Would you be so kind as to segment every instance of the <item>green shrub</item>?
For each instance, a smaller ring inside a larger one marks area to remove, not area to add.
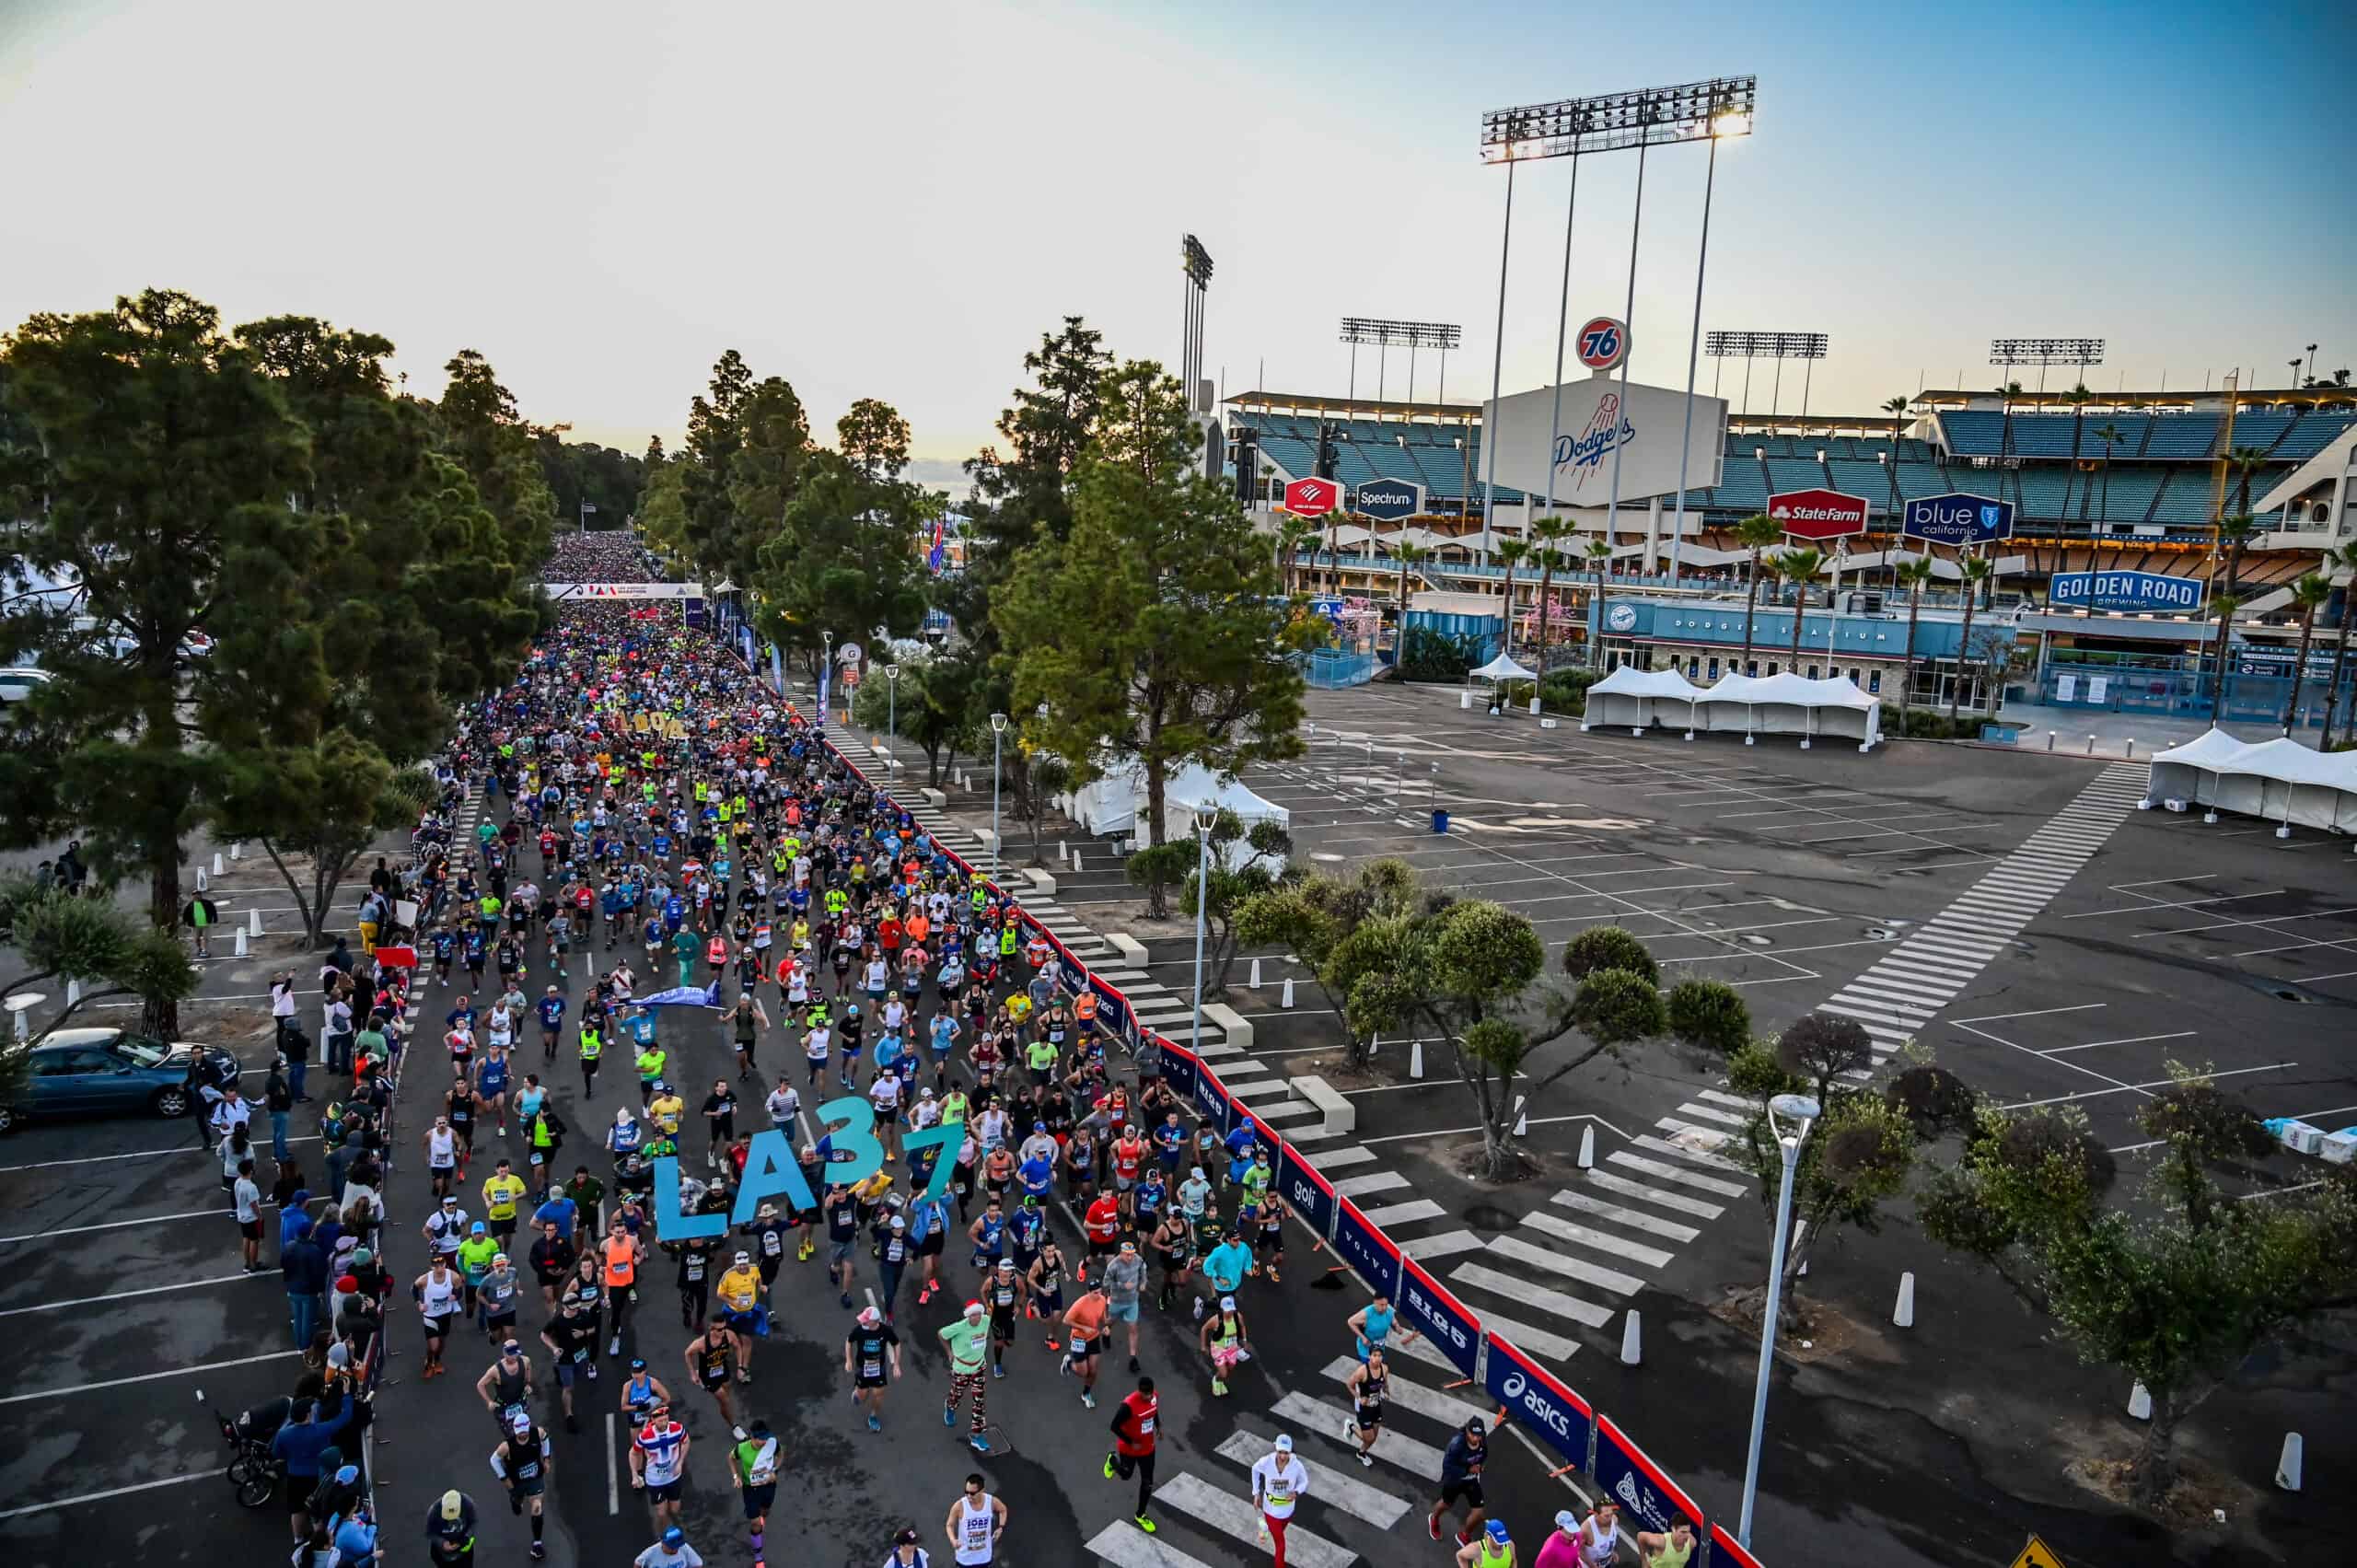
[[[1750,1041],[1750,1023],[1747,1008],[1739,993],[1726,983],[1710,980],[1689,980],[1673,988],[1666,996],[1670,1032],[1682,1041],[1731,1056]]]
[[[1806,1081],[1787,1071],[1779,1060],[1773,1042],[1754,1040],[1730,1054],[1728,1061],[1730,1089],[1736,1094],[1763,1102],[1773,1096],[1806,1087]]]
[[[1401,643],[1397,672],[1401,679],[1415,681],[1460,681],[1481,659],[1481,640],[1470,633],[1452,634],[1420,627],[1408,629]]]
[[[1603,970],[1623,970],[1639,976],[1650,985],[1658,985],[1660,970],[1643,942],[1621,927],[1607,925],[1583,930],[1566,945],[1561,962],[1564,974],[1578,981]]]

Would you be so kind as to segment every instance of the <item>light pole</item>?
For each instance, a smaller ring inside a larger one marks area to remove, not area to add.
[[[887,665],[884,669],[888,683],[888,726],[890,742],[896,747],[897,743],[897,679],[900,668],[896,663]]]
[[[1217,805],[1213,803],[1197,806],[1191,814],[1200,842],[1192,1013],[1192,1032],[1189,1044],[1190,1050],[1199,1051],[1202,1010],[1203,970],[1208,891],[1210,838],[1217,819]]]
[[[995,712],[988,716],[993,738],[993,823],[991,845],[990,878],[994,883],[999,873],[1000,836],[1001,761],[1003,739],[1008,723],[1006,714]]]
[[[1769,1103],[1769,1126],[1781,1149],[1782,1172],[1772,1249],[1752,1420],[1737,1537],[1746,1549],[1749,1547],[1776,1330],[1780,1309],[1785,1250],[1789,1239],[1794,1185],[1799,1150],[1821,1108],[1813,1098],[1788,1093],[1774,1097]],[[1794,1130],[1786,1132],[1778,1120],[1780,1114],[1794,1122]]]

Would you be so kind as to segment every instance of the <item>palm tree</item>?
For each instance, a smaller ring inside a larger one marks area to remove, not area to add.
[[[1976,554],[1962,559],[1959,563],[1965,596],[1963,619],[1961,623],[1956,678],[1952,687],[1949,717],[1951,728],[1956,724],[1963,688],[1966,661],[1970,652],[1972,625],[1979,602],[1979,587],[1991,576],[1993,565],[1986,557]]]
[[[1591,667],[1598,668],[1603,668],[1602,645],[1608,604],[1605,573],[1613,550],[1608,540],[1599,537],[1588,540],[1585,547],[1585,553],[1596,577],[1597,607],[1597,636],[1591,653]]]
[[[1317,522],[1306,518],[1290,517],[1282,523],[1279,537],[1280,563],[1284,583],[1290,588],[1295,566],[1301,550],[1316,540],[1319,531]]]
[[[2357,595],[2357,541],[2338,550],[2325,549],[2319,566],[2328,576],[2342,570],[2353,574],[2344,591],[2343,604],[2334,657],[2328,678],[2327,702],[2319,749],[2327,749],[2331,745],[2334,719],[2340,709],[2340,692],[2350,645],[2351,621],[2357,617],[2357,605],[2351,602]]]
[[[1513,540],[1498,544],[1492,553],[1506,573],[1504,581],[1504,651],[1511,657],[1514,645],[1514,616],[1515,602],[1515,567],[1532,554],[1533,546],[1526,540]]]
[[[1406,608],[1408,573],[1411,567],[1430,557],[1433,552],[1411,544],[1403,543],[1398,548],[1399,576],[1398,609],[1404,625]]]
[[[2235,517],[2242,521],[2241,536],[2235,542],[2229,560],[2228,593],[2235,591],[2243,540],[2248,538],[2252,528],[2249,496],[2252,477],[2266,461],[2266,452],[2254,447],[2239,446],[2229,449],[2223,460],[2236,475],[2238,490]],[[2218,546],[2223,552],[2230,536],[2229,518],[2221,517],[2218,527]]]
[[[1887,471],[1891,492],[1891,512],[1896,517],[1903,505],[1898,482],[1903,426],[1900,422],[1904,420],[1911,401],[1901,394],[1887,400],[1880,407],[1892,417],[1894,423],[1890,458]]]
[[[1785,550],[1778,559],[1779,572],[1794,584],[1794,627],[1790,652],[1794,667],[1797,668],[1800,657],[1805,610],[1810,586],[1826,561],[1824,552],[1814,548],[1797,547]]]
[[[2226,558],[2226,592],[2231,595],[2237,592],[2239,565],[2245,548],[2256,530],[2256,521],[2247,513],[2221,517],[2216,527],[2220,546]]]
[[[1933,579],[1935,568],[1927,549],[1924,554],[1907,561],[1897,568],[1897,578],[1909,591],[1910,611],[1905,653],[1905,667],[1899,699],[1900,732],[1906,734],[1907,716],[1910,709],[1918,621],[1922,591]]]
[[[1535,556],[1542,569],[1538,599],[1538,655],[1543,674],[1549,631],[1549,598],[1553,572],[1565,564],[1568,557],[1556,546],[1572,530],[1569,522],[1559,517],[1550,517],[1533,523],[1531,532],[1540,543]]]
[[[2062,507],[2063,520],[2068,522],[2071,513],[2071,486],[2078,467],[2084,404],[2094,399],[2095,395],[2082,381],[2063,394],[2062,399],[2072,406],[2073,416],[2073,429],[2070,469],[2066,472],[2066,486]]]
[[[2094,434],[2104,446],[2101,496],[2099,513],[2100,523],[2107,530],[2107,503],[2108,473],[2112,447],[2124,441],[2124,436],[2113,422],[2108,421]]]
[[[2308,573],[2298,579],[2292,588],[2293,603],[2301,612],[2301,636],[2292,675],[2292,685],[2282,724],[2282,734],[2290,738],[2294,726],[2306,663],[2310,650],[2316,612],[2328,598],[2331,591],[2329,579],[2321,573]]]
[[[1737,542],[1749,551],[1749,579],[1744,631],[1743,665],[1747,668],[1753,648],[1753,623],[1757,597],[1762,568],[1762,550],[1777,543],[1782,537],[1781,526],[1765,514],[1755,514],[1737,524],[1735,532]]]
[[[2211,724],[2213,728],[2221,726],[2226,684],[2228,651],[2234,613],[2241,608],[2242,600],[2237,595],[2230,592],[2212,596],[2212,609],[2217,619],[2214,658],[2216,668]]]

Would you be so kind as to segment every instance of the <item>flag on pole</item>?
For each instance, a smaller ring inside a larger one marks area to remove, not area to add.
[[[928,556],[929,570],[937,575],[942,571],[945,560],[945,521],[936,517],[933,539]]]

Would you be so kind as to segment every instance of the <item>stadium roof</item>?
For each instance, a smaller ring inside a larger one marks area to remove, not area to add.
[[[2002,401],[2016,409],[2043,409],[2068,412],[2073,406],[2064,389],[2003,394],[1994,386],[1980,389],[1925,389],[1915,396],[1914,403],[1937,408]],[[2189,408],[2197,405],[2222,403],[2228,395],[2223,387],[2201,389],[2181,389],[2168,390],[2102,393],[2096,389],[2085,406],[2090,410],[2119,408]],[[2357,387],[2323,386],[2302,389],[2253,389],[2234,393],[2238,407],[2293,405],[2357,407]]]
[[[1273,412],[1327,413],[1346,417],[1431,419],[1452,423],[1479,422],[1482,404],[1364,399],[1329,395],[1255,390],[1235,394],[1224,400],[1225,404]]]

